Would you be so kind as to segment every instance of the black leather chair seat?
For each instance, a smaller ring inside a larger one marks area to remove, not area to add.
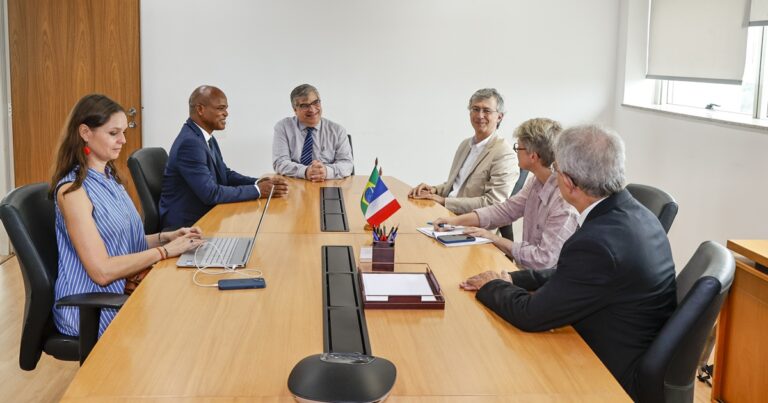
[[[43,347],[43,351],[59,360],[70,361],[77,361],[80,359],[79,352],[79,337],[69,336],[56,332],[51,334],[45,341]]]
[[[511,193],[510,196],[511,197],[517,194],[522,188],[525,184],[529,171],[521,169],[518,179],[515,184]],[[514,241],[513,227],[511,223],[510,225],[503,226],[499,228],[499,232],[501,236],[512,241]]]
[[[121,294],[95,293],[72,295],[54,302],[54,289],[58,273],[58,250],[55,231],[55,209],[53,201],[47,198],[48,183],[37,183],[20,187],[9,193],[0,204],[0,217],[16,253],[24,282],[25,288],[25,306],[19,356],[19,366],[24,370],[34,370],[43,351],[61,360],[84,361],[97,339],[100,308],[110,308],[119,309],[128,297]],[[54,304],[79,307],[80,311],[80,337],[67,336],[58,332],[54,324],[52,311]]]
[[[701,244],[690,260],[677,277],[677,293],[678,307],[662,328],[654,341],[641,359],[636,381],[636,401],[652,403],[693,403],[695,371],[707,339],[713,328],[717,317],[733,282],[735,271],[735,261],[733,255],[722,245],[709,241]]]

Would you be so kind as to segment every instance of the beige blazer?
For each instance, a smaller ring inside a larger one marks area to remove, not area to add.
[[[517,164],[517,157],[511,145],[502,136],[496,135],[495,139],[491,139],[481,154],[477,158],[471,171],[459,190],[457,197],[447,197],[460,170],[470,151],[470,147],[474,137],[464,140],[459,146],[454,158],[447,181],[436,186],[437,194],[446,198],[445,203],[446,208],[456,214],[462,214],[478,208],[493,205],[501,202],[509,197],[519,175],[519,168]]]

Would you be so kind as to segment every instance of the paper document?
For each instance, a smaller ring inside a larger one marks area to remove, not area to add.
[[[417,228],[417,230],[427,236],[432,238],[437,239],[442,236],[451,235],[458,235],[464,233],[464,227],[455,227],[455,229],[450,231],[439,232],[433,231],[433,227],[421,227]],[[475,237],[475,241],[467,242],[443,243],[441,242],[444,246],[449,247],[475,245],[483,244],[492,242],[491,240],[486,238],[480,237]]]
[[[371,262],[372,260],[372,252],[373,248],[369,246],[364,246],[360,248],[360,262]]]
[[[362,273],[363,284],[365,292],[365,297],[367,301],[388,301],[388,296],[421,296],[422,301],[428,301],[432,302],[436,301],[434,294],[424,273],[389,273],[385,274],[367,273]]]

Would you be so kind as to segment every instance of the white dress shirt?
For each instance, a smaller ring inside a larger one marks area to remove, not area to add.
[[[600,199],[591,204],[581,212],[579,216],[577,218],[577,223],[579,228],[582,226],[586,218],[593,208],[595,207],[601,202],[607,198],[608,197],[604,197]]]
[[[491,138],[495,138],[496,134],[495,131],[492,135],[481,141],[470,146],[470,151],[456,177],[451,191],[447,197],[457,197],[459,190],[468,176],[471,170],[474,166],[478,156],[481,154]]]

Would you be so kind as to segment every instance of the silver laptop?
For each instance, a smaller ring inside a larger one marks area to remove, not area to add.
[[[247,263],[250,257],[257,236],[261,225],[268,209],[274,190],[273,186],[263,210],[254,234],[252,238],[224,237],[217,237],[207,238],[205,243],[196,249],[187,252],[180,256],[177,262],[177,267],[233,267],[237,268],[244,267]]]

